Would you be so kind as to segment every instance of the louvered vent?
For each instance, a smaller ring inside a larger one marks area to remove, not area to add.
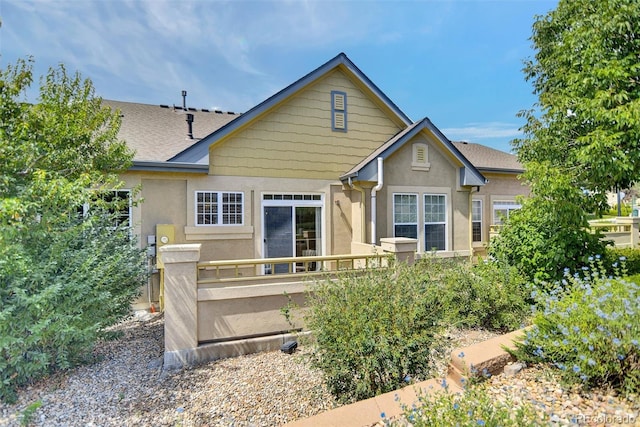
[[[347,132],[347,96],[345,92],[333,91],[332,90],[331,96],[332,130],[336,131]]]
[[[342,94],[338,93],[334,93],[334,109],[344,111],[345,109],[345,96]]]
[[[423,143],[414,143],[413,146],[413,150],[412,169],[418,171],[428,171],[430,168],[430,164],[428,158],[428,146]]]

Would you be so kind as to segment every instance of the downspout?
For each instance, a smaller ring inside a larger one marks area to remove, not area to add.
[[[371,193],[371,243],[376,246],[377,238],[376,234],[377,216],[377,208],[376,203],[377,195],[376,193],[382,188],[383,184],[383,158],[378,156],[377,161],[377,185],[372,188]]]
[[[352,182],[352,177],[348,177],[348,183],[350,188],[361,193],[360,205],[361,221],[360,220],[361,227],[360,225],[361,234],[359,242],[365,243],[366,239],[365,224],[365,206],[364,202],[365,198],[365,190],[360,187],[356,185]]]

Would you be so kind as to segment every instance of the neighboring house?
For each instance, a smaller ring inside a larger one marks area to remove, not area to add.
[[[157,234],[157,244],[202,242],[201,259],[212,260],[343,254],[373,250],[383,237],[411,237],[417,239],[417,252],[469,256],[489,240],[489,226],[516,206],[516,195],[528,193],[516,178],[523,171],[514,156],[476,144],[452,143],[426,118],[414,123],[342,53],[243,114],[198,110],[181,106],[154,106],[111,101],[103,101],[122,112],[121,136],[136,153],[133,167],[122,176],[128,188],[140,187],[143,203],[131,209],[131,221],[143,244],[153,243]]]

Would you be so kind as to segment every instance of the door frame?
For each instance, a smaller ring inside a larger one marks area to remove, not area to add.
[[[320,213],[320,234],[321,242],[320,247],[321,253],[325,253],[326,238],[325,217],[326,213],[325,204],[325,196],[323,193],[301,192],[292,193],[274,192],[265,192],[260,195],[261,202],[260,206],[261,224],[261,241],[262,258],[266,260],[266,232],[265,207],[292,207],[292,233],[293,237],[292,244],[292,253],[295,254],[295,225],[295,207],[317,207],[321,208]],[[301,200],[293,197],[296,196],[305,196],[320,197],[315,200]],[[284,196],[280,199],[271,199],[265,200],[265,194],[277,196]],[[265,274],[265,266],[263,265],[261,274]]]

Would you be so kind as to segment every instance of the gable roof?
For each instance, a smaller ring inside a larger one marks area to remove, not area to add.
[[[479,171],[484,172],[505,173],[520,174],[524,172],[524,168],[515,155],[479,144],[466,142],[453,142],[453,144]]]
[[[377,178],[377,167],[376,160],[379,156],[385,159],[395,152],[422,130],[426,129],[432,132],[438,140],[450,153],[454,157],[463,165],[460,169],[460,185],[481,186],[486,184],[487,180],[461,152],[456,147],[428,118],[425,118],[411,125],[396,135],[372,153],[361,162],[345,174],[339,178],[343,181],[356,177],[361,181],[375,181]]]
[[[229,112],[201,110],[188,107],[186,111],[181,107],[162,105],[154,105],[108,100],[103,100],[103,104],[121,112],[122,122],[118,137],[126,142],[129,148],[135,151],[134,164],[142,162],[165,162],[169,159],[224,125],[241,115]],[[188,126],[186,120],[186,113],[195,115],[192,127],[193,139],[187,138]]]
[[[298,80],[251,109],[232,122],[228,123],[176,155],[169,159],[170,162],[186,162],[202,164],[208,164],[209,146],[250,122],[287,98],[313,83],[335,69],[339,68],[350,74],[360,84],[367,90],[403,124],[408,125],[412,123],[411,119],[406,115],[343,53],[340,54]]]

